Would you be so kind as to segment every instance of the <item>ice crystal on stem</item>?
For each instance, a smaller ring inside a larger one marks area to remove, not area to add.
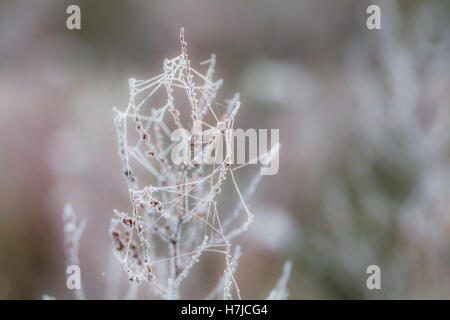
[[[79,252],[79,243],[87,223],[87,219],[83,219],[77,226],[77,218],[73,209],[70,204],[66,204],[63,211],[64,233],[64,242],[67,259],[67,266],[80,266],[78,250]],[[79,288],[81,289],[74,290],[75,297],[79,300],[85,300],[84,288]]]

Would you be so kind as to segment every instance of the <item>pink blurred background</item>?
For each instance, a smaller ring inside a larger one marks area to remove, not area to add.
[[[184,26],[192,61],[195,66],[214,52],[217,56],[217,76],[225,80],[218,97],[220,102],[240,91],[243,105],[236,126],[242,128],[280,128],[280,173],[264,179],[250,205],[256,216],[254,224],[246,235],[237,240],[244,248],[237,275],[244,298],[264,298],[279,276],[284,260],[291,259],[295,265],[289,286],[292,299],[337,298],[450,298],[449,135],[448,126],[450,106],[450,44],[449,3],[445,1],[360,1],[356,0],[216,1],[28,1],[0,0],[0,254],[0,299],[38,298],[45,293],[62,299],[73,297],[66,287],[61,215],[64,202],[70,201],[79,216],[88,218],[88,225],[81,243],[80,260],[88,298],[108,298],[110,276],[119,285],[126,279],[120,270],[107,270],[111,246],[107,231],[114,208],[126,210],[129,206],[126,186],[122,178],[112,112],[113,105],[122,108],[128,103],[128,77],[146,79],[161,72],[163,59],[179,54],[178,31]],[[201,298],[221,270],[207,258],[183,288],[188,298]],[[366,28],[366,7],[372,3],[380,4],[382,12],[382,30],[371,31]],[[82,11],[82,31],[69,31],[65,25],[68,4],[78,4]],[[369,291],[366,287],[366,266],[378,264],[382,271],[382,291]]]

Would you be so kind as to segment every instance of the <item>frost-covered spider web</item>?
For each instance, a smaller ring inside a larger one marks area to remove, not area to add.
[[[175,299],[180,297],[180,285],[204,252],[222,253],[225,264],[224,273],[207,297],[241,298],[239,288],[234,277],[240,252],[239,245],[232,250],[230,240],[246,231],[253,218],[245,202],[252,195],[261,178],[259,173],[250,183],[245,193],[241,193],[235,179],[235,172],[248,164],[233,165],[232,130],[240,103],[238,93],[223,105],[214,101],[223,80],[213,80],[215,65],[215,55],[200,64],[206,66],[206,72],[202,73],[192,67],[188,58],[183,28],[180,30],[181,54],[174,59],[165,59],[163,73],[147,80],[129,79],[130,99],[124,112],[115,108],[115,123],[119,144],[119,153],[123,166],[123,174],[127,181],[132,209],[130,213],[115,211],[115,217],[111,223],[110,234],[114,242],[114,251],[131,281],[136,283],[147,282],[155,293],[166,299]],[[187,129],[190,149],[193,155],[187,163],[175,164],[171,157],[176,142],[170,140],[174,129]],[[230,214],[219,216],[217,198],[227,177],[231,180],[239,200]],[[224,141],[225,155],[213,164],[205,165],[202,160],[205,155],[211,155],[218,145],[219,141]],[[278,294],[281,298],[285,291],[284,285]],[[290,263],[285,269],[285,277],[290,271]],[[190,113],[190,118],[182,120],[182,116]]]

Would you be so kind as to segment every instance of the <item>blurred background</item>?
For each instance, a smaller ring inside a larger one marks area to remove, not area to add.
[[[122,176],[111,107],[123,108],[128,102],[128,78],[146,79],[162,72],[162,60],[179,55],[179,29],[183,25],[193,66],[208,58],[213,51],[217,56],[217,76],[225,80],[218,97],[219,103],[240,91],[242,103],[236,128],[279,128],[281,148],[279,174],[265,177],[249,204],[256,217],[248,233],[236,240],[244,247],[237,274],[243,298],[265,298],[279,276],[285,259],[293,260],[293,273],[289,286],[292,299],[450,298],[450,1],[272,0],[182,1],[55,1],[0,1],[0,299],[39,298],[44,294],[70,299],[72,295],[65,285],[62,214],[63,203],[70,200],[79,217],[88,217],[88,225],[81,242],[80,255],[82,275],[88,298],[102,298],[126,280],[117,261],[109,271],[111,246],[108,230],[114,208],[129,210],[127,188]],[[186,298],[201,298],[221,272],[212,259],[206,259],[182,287]],[[66,29],[66,7],[72,3],[81,6],[82,31]],[[366,29],[367,5],[378,4],[381,8],[382,30]],[[381,290],[366,289],[366,267],[373,264],[381,266]]]

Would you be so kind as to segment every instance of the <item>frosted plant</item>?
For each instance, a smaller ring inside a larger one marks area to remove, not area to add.
[[[123,166],[122,171],[128,185],[131,208],[129,213],[116,210],[109,230],[113,243],[113,251],[131,282],[128,298],[135,296],[137,286],[146,282],[156,295],[165,299],[180,299],[180,285],[205,252],[213,252],[223,255],[225,268],[217,284],[205,298],[241,299],[240,291],[234,276],[241,251],[239,245],[232,249],[231,240],[247,230],[254,217],[245,203],[254,192],[261,179],[260,173],[251,181],[246,192],[241,193],[235,178],[235,172],[251,163],[233,165],[233,140],[232,131],[236,115],[240,106],[239,93],[222,105],[214,101],[217,92],[223,80],[213,80],[216,59],[214,54],[200,65],[207,65],[206,73],[201,73],[192,67],[188,58],[183,28],[180,30],[181,54],[173,59],[165,59],[163,73],[148,80],[129,79],[130,99],[124,112],[114,108],[115,122],[119,146],[119,155]],[[175,165],[170,156],[177,142],[171,140],[171,132],[176,129],[185,129],[193,157],[187,162]],[[219,215],[217,199],[225,180],[229,177],[240,201],[227,216]],[[288,293],[286,288],[292,265],[288,262],[276,287],[269,295],[269,299],[286,298]],[[202,160],[214,152],[215,164],[205,165]],[[279,150],[277,145],[262,157],[271,157]],[[189,121],[182,121],[182,116],[187,110],[191,112]],[[225,146],[225,157],[218,158],[218,150]],[[241,223],[243,212],[245,218]]]
[[[450,143],[449,127],[450,93],[448,89],[450,65],[448,55],[450,44],[450,30],[447,24],[447,17],[440,14],[442,8],[431,3],[423,3],[408,15],[402,15],[395,1],[385,1],[383,5],[383,29],[371,36],[352,43],[347,52],[347,77],[356,103],[355,114],[357,134],[362,146],[348,160],[350,183],[340,178],[327,179],[324,198],[325,212],[330,225],[339,221],[342,230],[333,237],[333,244],[326,253],[333,258],[333,269],[338,265],[349,274],[354,274],[354,287],[358,288],[362,280],[358,268],[365,268],[374,260],[383,266],[383,275],[386,286],[383,294],[388,298],[431,298],[448,295],[449,278],[441,276],[448,271],[448,262],[440,250],[447,247],[449,171],[448,154]],[[392,248],[386,249],[381,244],[390,237],[397,239]],[[373,234],[364,238],[354,236],[364,231]],[[370,299],[371,293],[364,288],[361,293]],[[353,263],[355,255],[359,257],[360,265]],[[382,231],[375,231],[374,225],[378,225]],[[353,204],[361,202],[361,210]],[[358,214],[358,224],[353,221]]]
[[[73,209],[70,204],[66,204],[64,208],[63,214],[64,230],[64,242],[67,259],[67,265],[69,266],[73,265],[80,266],[78,250],[79,252],[79,242],[87,223],[87,219],[83,219],[77,226],[77,219]],[[77,299],[85,299],[84,289],[83,288],[74,291]]]

